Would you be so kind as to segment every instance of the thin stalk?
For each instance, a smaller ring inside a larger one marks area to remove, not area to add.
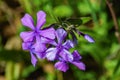
[[[106,3],[110,11],[114,24],[115,30],[116,30],[115,33],[119,43],[120,45],[120,38],[119,27],[117,19],[114,11],[112,5],[109,1],[110,0],[106,0]]]

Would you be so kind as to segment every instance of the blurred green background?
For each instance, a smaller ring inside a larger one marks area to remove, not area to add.
[[[119,30],[120,26],[120,0],[109,0],[109,1],[108,5],[105,0],[0,0],[0,80],[120,80],[120,34]],[[83,58],[82,59],[86,66],[86,71],[82,71],[78,69],[74,66],[70,64],[70,69],[65,73],[58,71],[54,68],[54,63],[48,62],[45,60],[40,60],[37,65],[36,67],[33,67],[30,61],[30,56],[29,52],[25,51],[22,50],[21,45],[22,41],[19,36],[20,32],[27,30],[22,25],[20,21],[21,17],[23,17],[25,13],[28,13],[36,19],[36,13],[40,10],[44,10],[47,14],[47,21],[45,25],[46,26],[56,22],[55,17],[58,17],[63,19],[66,18],[81,18],[84,22],[79,26],[79,30],[85,33],[90,35],[95,39],[95,43],[90,43],[86,41],[82,36],[78,40],[79,43],[76,48],[81,54]],[[116,17],[116,18],[111,15],[111,14],[109,3],[112,8],[113,12],[113,16],[115,13]]]

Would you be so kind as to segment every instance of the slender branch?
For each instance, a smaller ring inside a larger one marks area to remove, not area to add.
[[[116,16],[111,3],[110,4],[109,0],[106,0],[106,3],[111,13],[112,19],[113,19],[114,25],[116,32],[115,30],[115,34],[118,40],[118,41],[120,45],[120,37],[119,28]]]

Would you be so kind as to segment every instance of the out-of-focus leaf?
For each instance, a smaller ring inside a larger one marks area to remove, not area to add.
[[[90,21],[91,20],[93,19],[90,17],[81,17],[80,19],[82,20],[82,24],[84,24]]]
[[[21,61],[26,63],[27,64],[31,63],[30,62],[30,57],[28,53],[26,52],[15,50],[3,50],[1,51],[0,52],[0,60],[7,61],[20,62],[21,62]]]
[[[25,68],[24,69],[22,73],[22,77],[24,77],[24,78],[29,76],[31,72],[33,72],[37,69],[35,68],[31,65],[32,66],[28,66]]]
[[[30,0],[19,0],[22,5],[22,7],[27,11],[25,12],[32,13],[32,9],[31,2]]]
[[[118,70],[119,68],[120,70],[120,57],[115,68],[114,69],[113,75],[114,74],[116,74]]]
[[[39,7],[42,3],[43,0],[34,0],[33,2],[36,7],[39,8]]]
[[[91,13],[91,11],[88,5],[84,2],[79,2],[78,7],[79,12],[82,14],[87,14]]]
[[[116,43],[113,43],[111,49],[110,50],[111,54],[115,55],[119,52],[120,48],[120,45]]]
[[[73,12],[70,6],[65,5],[61,5],[54,8],[54,13],[56,16],[63,17],[67,17],[71,16]]]
[[[82,24],[82,20],[80,19],[67,19],[66,21],[72,24],[72,25],[79,26]]]

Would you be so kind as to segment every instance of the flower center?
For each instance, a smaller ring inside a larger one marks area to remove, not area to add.
[[[35,35],[39,35],[40,30],[37,29],[34,31]]]

